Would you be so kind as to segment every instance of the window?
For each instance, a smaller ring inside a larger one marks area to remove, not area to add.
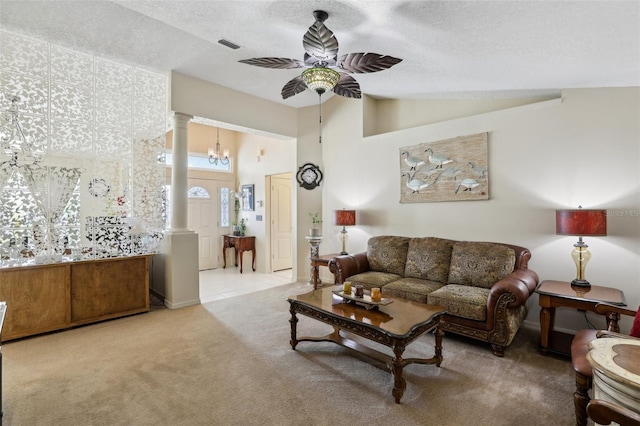
[[[229,227],[230,225],[229,219],[230,219],[229,207],[230,205],[230,189],[224,187],[220,189],[220,227]]]
[[[226,172],[231,172],[233,159],[230,159],[229,163],[225,165],[219,162],[216,164],[211,164],[208,160],[208,156],[201,155],[195,154],[188,154],[188,168],[193,169],[198,169],[211,171]],[[172,166],[172,153],[167,151],[165,155],[166,161],[166,165],[170,167]]]
[[[197,186],[192,188],[188,190],[188,197],[191,198],[210,198],[208,191],[205,189],[201,187]]]

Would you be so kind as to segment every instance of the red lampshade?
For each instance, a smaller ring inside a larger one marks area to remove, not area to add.
[[[356,210],[342,210],[338,210],[334,211],[334,221],[335,225],[342,226],[354,226],[356,223]]]
[[[606,210],[596,210],[577,209],[573,210],[556,210],[556,235],[589,236],[607,236],[607,229]]]

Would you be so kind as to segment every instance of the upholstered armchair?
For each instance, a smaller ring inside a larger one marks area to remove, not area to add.
[[[589,351],[589,343],[596,338],[605,337],[634,338],[633,335],[640,334],[640,314],[636,311],[630,310],[622,307],[604,303],[598,303],[595,308],[597,313],[606,316],[607,322],[607,330],[584,329],[577,332],[572,341],[571,348],[571,358],[575,373],[575,378],[576,390],[573,395],[576,420],[576,425],[581,426],[587,425],[587,406],[590,402],[589,391],[592,386],[592,368],[587,358],[587,354]],[[621,315],[635,316],[634,326],[631,331],[631,335],[620,334],[618,322]]]

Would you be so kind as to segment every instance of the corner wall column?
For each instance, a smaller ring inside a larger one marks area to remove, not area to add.
[[[174,113],[173,124],[172,155],[173,159],[171,181],[171,228],[166,233],[163,250],[162,263],[166,286],[165,291],[165,305],[169,308],[178,308],[200,303],[199,295],[198,234],[188,229],[188,134],[187,130],[189,122],[192,116],[180,113]]]
[[[174,113],[173,120],[172,157],[173,159],[171,181],[172,212],[171,219],[171,231],[188,231],[188,198],[187,194],[188,188],[188,124],[192,116],[180,113]]]

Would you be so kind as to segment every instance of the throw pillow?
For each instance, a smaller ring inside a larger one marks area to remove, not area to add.
[[[631,328],[630,335],[634,337],[640,338],[640,306],[638,309]]]
[[[450,284],[468,285],[486,288],[490,288],[498,281],[513,272],[515,264],[515,254],[514,250],[501,244],[485,242],[456,242],[453,247],[448,282]]]
[[[451,260],[451,254],[454,241],[432,237],[416,238],[409,240],[406,265],[404,273],[404,277],[416,278],[443,283],[447,283],[449,272],[449,267]]]
[[[367,258],[371,271],[384,272],[402,276],[404,272],[409,239],[408,237],[392,236],[377,236],[369,238],[367,252]]]

